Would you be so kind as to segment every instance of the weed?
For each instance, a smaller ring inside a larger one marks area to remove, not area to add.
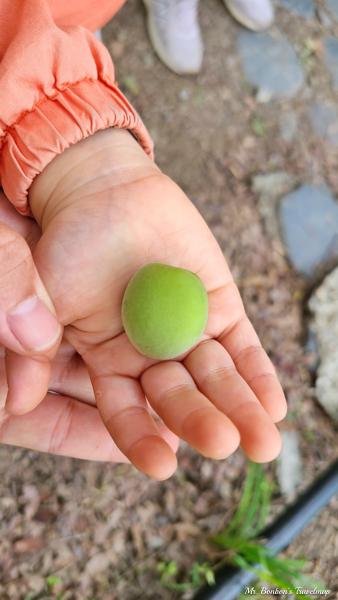
[[[184,583],[178,583],[177,580],[179,569],[175,560],[168,563],[162,562],[157,565],[157,570],[161,572],[161,583],[167,588],[179,591],[186,591],[200,587],[205,581],[210,585],[215,585],[215,575],[208,562],[201,564],[197,562],[194,563],[192,568],[189,572],[189,581]]]
[[[238,508],[230,525],[225,531],[213,537],[213,541],[223,548],[229,551],[226,559],[239,567],[253,572],[261,583],[268,583],[292,593],[297,597],[310,600],[310,597],[297,590],[305,585],[307,589],[314,586],[319,590],[326,589],[301,573],[307,560],[294,560],[283,558],[278,558],[273,550],[264,546],[256,540],[264,525],[268,513],[271,493],[273,486],[266,481],[262,465],[250,462],[249,469],[242,498]]]
[[[251,121],[251,125],[253,132],[257,135],[255,136],[261,137],[265,135],[266,129],[265,125],[261,117],[256,113],[255,112],[252,116]]]

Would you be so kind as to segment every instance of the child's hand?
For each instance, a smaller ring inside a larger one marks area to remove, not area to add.
[[[59,394],[47,393],[39,406],[27,414],[18,416],[9,414],[4,407],[7,394],[7,387],[5,367],[5,348],[0,345],[0,443],[14,445],[50,453],[84,459],[118,462],[129,462],[117,447],[104,425],[95,404],[95,400],[92,387],[87,370],[81,358],[67,341],[63,341],[54,360],[51,364],[51,376],[49,389]],[[163,424],[159,424],[161,432],[175,452],[178,446],[178,440]]]
[[[274,369],[245,314],[238,290],[233,282],[221,251],[205,222],[181,190],[158,170],[127,131],[108,128],[76,144],[54,159],[35,180],[30,190],[31,208],[44,233],[33,254],[37,268],[56,309],[59,320],[65,327],[65,336],[84,359],[92,381],[97,405],[104,423],[119,448],[139,470],[157,478],[168,478],[176,468],[176,456],[165,441],[149,413],[146,398],[170,430],[185,440],[206,456],[218,459],[230,455],[240,444],[252,460],[263,462],[274,459],[280,450],[280,436],[273,422],[283,418],[286,411],[285,399]],[[124,291],[133,274],[147,262],[160,262],[189,269],[200,276],[209,294],[209,317],[206,330],[198,346],[178,360],[161,362],[146,358],[135,350],[124,333],[121,318],[121,304]]]

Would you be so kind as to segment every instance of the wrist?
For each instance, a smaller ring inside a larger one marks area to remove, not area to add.
[[[55,157],[34,180],[29,191],[29,200],[32,213],[43,231],[54,218],[65,208],[89,194],[97,194],[109,187],[116,187],[159,172],[158,168],[148,157],[131,134],[125,129],[114,128],[102,129],[71,146],[63,152]]]

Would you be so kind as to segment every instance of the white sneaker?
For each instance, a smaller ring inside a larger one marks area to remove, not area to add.
[[[274,11],[270,0],[224,0],[225,6],[236,20],[243,25],[248,28],[255,31],[261,31],[267,29],[271,24],[274,18]]]
[[[148,13],[147,20],[148,33],[154,49],[163,63],[170,69],[178,74],[193,74],[199,72],[202,64],[203,54],[203,44],[200,30],[198,22],[197,12],[198,0],[143,0]]]

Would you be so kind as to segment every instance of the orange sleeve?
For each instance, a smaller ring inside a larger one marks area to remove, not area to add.
[[[98,130],[112,126],[126,128],[132,131],[147,154],[152,157],[152,142],[140,118],[115,84],[114,69],[109,53],[93,34],[82,27],[57,27],[52,18],[48,0],[0,0],[0,183],[6,195],[21,214],[29,214],[27,194],[34,177],[57,155],[73,144]]]

